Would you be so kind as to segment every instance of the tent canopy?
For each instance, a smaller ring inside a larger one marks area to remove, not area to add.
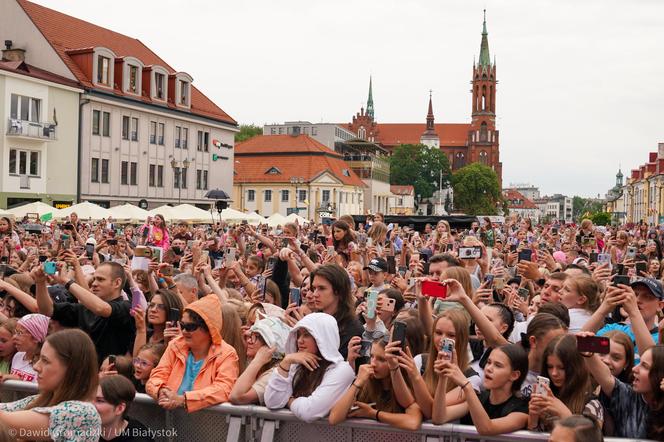
[[[174,212],[174,207],[166,205],[165,205],[158,207],[147,212],[152,216],[158,215],[158,214],[163,216],[165,220],[169,222],[174,220],[175,210]]]
[[[109,209],[114,219],[120,222],[141,222],[145,221],[148,216],[150,216],[149,212],[139,207],[128,203],[123,205],[113,207]]]
[[[267,222],[268,226],[273,227],[280,225],[284,226],[283,225],[289,222],[289,220],[284,216],[279,213],[274,213],[269,217],[267,218]]]
[[[296,222],[300,225],[307,223],[308,225],[309,221],[308,220],[294,213],[292,213],[285,218],[290,222]]]
[[[192,205],[188,204],[183,204],[173,207],[173,220],[190,222],[195,223],[212,223],[212,215],[210,211],[204,210]]]
[[[249,224],[256,225],[261,224],[266,222],[266,219],[255,212],[250,212],[252,213],[246,214],[248,221]]]
[[[24,217],[28,213],[38,213],[40,217],[45,214],[52,213],[53,217],[57,217],[60,212],[60,210],[54,207],[44,203],[40,201],[34,202],[13,208],[5,211],[6,212],[13,215],[15,218],[20,219]]]
[[[86,201],[61,210],[60,210],[56,216],[54,213],[54,218],[58,218],[60,219],[65,218],[75,212],[81,220],[86,220],[90,219],[95,220],[101,220],[112,216],[110,211],[98,205]]]
[[[245,220],[249,221],[248,215],[242,212],[229,208],[223,210],[220,214],[222,220],[228,223],[236,223]]]

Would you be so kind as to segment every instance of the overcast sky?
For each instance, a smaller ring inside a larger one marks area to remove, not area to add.
[[[470,121],[470,83],[473,58],[479,55],[483,11],[486,7],[491,57],[497,56],[497,116],[504,183],[527,182],[539,186],[543,194],[564,193],[570,195],[601,196],[613,185],[619,163],[625,172],[640,165],[664,138],[664,0],[362,0],[257,0],[247,1],[207,0],[116,0],[109,4],[85,0],[36,0],[42,4],[141,40],[175,68],[191,74],[195,85],[240,123],[262,124],[295,120],[318,122],[348,122],[366,101],[369,75],[373,75],[375,112],[378,122],[425,122],[429,89],[433,89],[436,123],[462,123]]]

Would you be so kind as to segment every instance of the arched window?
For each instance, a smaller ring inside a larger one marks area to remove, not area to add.
[[[490,110],[493,112],[495,112],[495,101],[494,88],[492,84],[490,87],[490,96],[489,94],[490,100]]]
[[[464,167],[465,165],[465,154],[461,152],[459,152],[455,154],[453,166],[454,169],[458,169]]]
[[[489,161],[488,160],[488,155],[486,151],[481,151],[479,155],[479,163],[483,165],[488,165]]]
[[[487,142],[488,140],[488,133],[487,126],[486,122],[482,122],[480,128],[480,142]]]
[[[485,110],[487,110],[486,90],[486,86],[483,86],[482,89],[482,105],[481,109],[484,111]]]
[[[366,130],[364,127],[360,127],[358,131],[358,137],[361,139],[366,139]]]

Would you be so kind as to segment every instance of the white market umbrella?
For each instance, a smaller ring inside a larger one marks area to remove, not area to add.
[[[163,216],[165,220],[169,222],[174,220],[175,210],[173,206],[164,205],[148,211],[148,214],[153,217],[158,214]]]
[[[121,222],[123,221],[130,222],[144,222],[148,216],[150,216],[149,212],[135,205],[128,203],[118,206],[113,207],[109,209],[114,219]]]
[[[223,209],[220,214],[220,218],[227,223],[238,223],[245,220],[249,221],[248,215],[246,214],[231,208]]]
[[[61,210],[53,217],[61,219],[65,218],[75,212],[81,220],[97,220],[106,219],[113,216],[110,211],[96,204],[92,203],[86,201]]]
[[[190,222],[195,223],[204,223],[209,224],[213,222],[212,215],[210,211],[204,210],[192,205],[188,204],[182,204],[174,207],[173,213],[174,220]]]
[[[308,225],[309,221],[308,220],[300,216],[295,213],[292,213],[285,218],[290,222],[296,222],[300,225],[307,223]]]
[[[274,214],[267,218],[267,222],[268,226],[273,227],[279,226],[280,225],[284,226],[283,225],[289,222],[289,220],[284,216],[279,213],[274,213]]]
[[[10,209],[4,211],[14,216],[14,217],[18,219],[22,219],[27,213],[38,213],[40,217],[43,215],[50,213],[52,214],[54,218],[57,217],[60,212],[60,210],[54,207],[44,203],[40,201],[34,202]]]
[[[266,219],[255,212],[250,212],[252,213],[246,214],[246,215],[248,223],[254,225],[258,225],[264,223],[265,223]]]

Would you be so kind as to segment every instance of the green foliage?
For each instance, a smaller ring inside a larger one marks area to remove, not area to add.
[[[573,207],[573,218],[577,221],[581,221],[585,216],[587,214],[602,212],[603,208],[601,203],[594,200],[583,198],[578,196],[574,196],[572,205]]]
[[[454,192],[454,205],[456,210],[460,210],[469,215],[497,215],[497,205],[502,202],[502,196],[498,178],[495,172],[489,167],[477,163],[473,163],[460,169],[453,174],[452,181]]]
[[[264,130],[260,127],[251,124],[249,125],[239,125],[240,132],[235,134],[235,142],[237,143],[245,141],[258,135],[262,135]]]
[[[449,184],[450,174],[450,170],[447,157],[442,151],[422,145],[409,145],[411,144],[397,147],[390,158],[390,180],[391,184],[402,185],[413,185],[415,189],[415,194],[421,196],[421,198],[430,198],[439,187],[440,173],[442,170],[442,184],[444,189]]]
[[[606,212],[595,212],[597,213],[592,213],[589,218],[592,220],[593,224],[601,226],[611,225],[611,214]]]

